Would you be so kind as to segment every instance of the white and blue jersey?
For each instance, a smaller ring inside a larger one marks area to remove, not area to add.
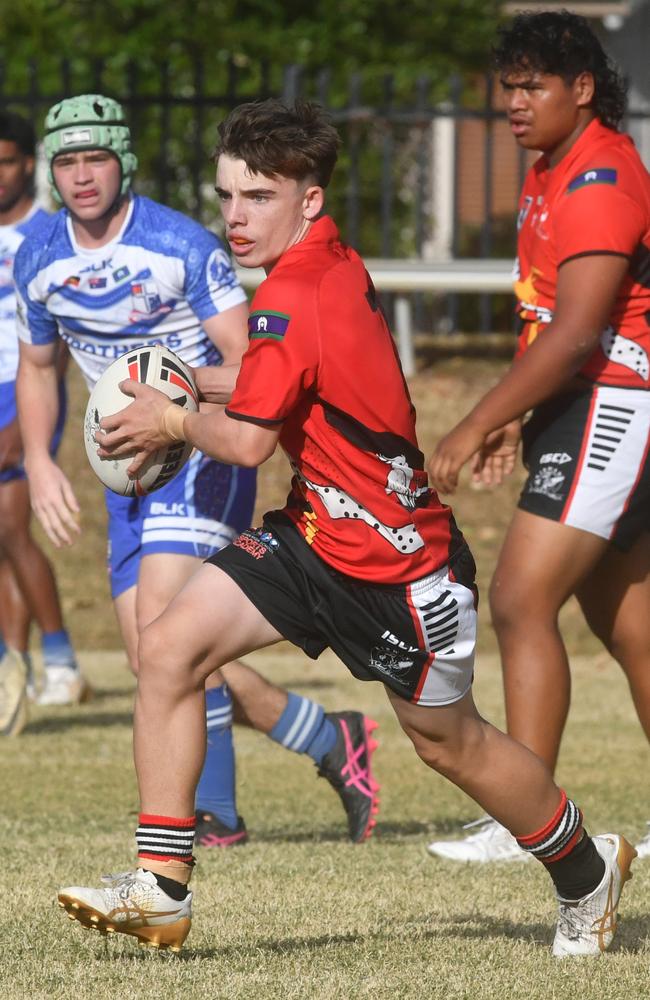
[[[35,238],[25,240],[17,256],[14,275],[18,299],[18,334],[27,344],[49,344],[59,336],[65,341],[91,389],[108,364],[126,352],[154,342],[168,347],[191,366],[218,364],[222,358],[202,327],[201,322],[247,300],[219,238],[196,222],[145,197],[133,195],[121,230],[111,242],[93,250],[77,245],[68,211],[63,209],[50,218],[48,226]]]
[[[227,253],[216,236],[188,217],[139,195],[132,195],[124,224],[115,238],[96,250],[78,246],[67,209],[57,212],[37,238],[25,240],[17,256],[14,272],[18,304],[18,334],[27,344],[50,344],[59,336],[68,346],[91,389],[107,366],[123,353],[151,343],[165,345],[191,366],[221,364],[222,357],[201,323],[246,301],[246,295],[238,282]],[[109,570],[114,598],[137,583],[141,556],[160,552],[186,554],[206,558],[230,542],[252,519],[255,494],[255,470],[226,466],[196,452],[174,480],[145,498],[124,498],[106,492],[109,520]]]
[[[18,363],[18,338],[16,326],[16,299],[14,281],[14,262],[19,247],[27,236],[38,233],[50,216],[43,210],[34,204],[25,217],[15,224],[0,225],[0,427],[4,427],[16,419],[15,382]]]
[[[18,249],[26,237],[38,233],[49,218],[49,214],[34,204],[23,219],[16,223],[0,226],[0,428],[6,427],[17,419],[16,391],[15,384],[19,354],[16,320],[16,299],[14,281],[14,262]],[[62,379],[59,384],[59,409],[57,423],[50,447],[51,454],[55,456],[61,440],[66,414],[66,400],[64,383]],[[26,478],[22,460],[17,464],[0,469],[0,484]]]

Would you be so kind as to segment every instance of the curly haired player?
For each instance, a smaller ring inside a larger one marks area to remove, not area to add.
[[[523,427],[523,456],[529,474],[499,558],[490,590],[491,610],[503,662],[508,732],[555,768],[570,701],[570,669],[558,622],[560,608],[575,594],[588,624],[624,669],[644,732],[650,739],[650,616],[650,543],[648,511],[650,500],[650,179],[629,136],[617,130],[625,110],[625,86],[585,20],[566,11],[519,15],[503,33],[496,53],[511,130],[520,147],[543,152],[527,174],[520,201],[516,293],[520,329],[516,361],[502,380],[438,446],[429,465],[433,483],[443,492],[454,489],[461,465],[475,454],[476,474],[489,481],[513,467],[524,415],[533,412]],[[509,860],[523,857],[516,843],[501,824],[489,818],[464,840],[431,843],[430,852],[461,861]],[[639,845],[639,855],[650,855],[649,835]]]

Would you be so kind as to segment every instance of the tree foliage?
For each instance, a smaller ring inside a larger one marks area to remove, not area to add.
[[[301,0],[177,0],[165,4],[159,0],[112,0],[108,5],[85,0],[0,0],[0,22],[4,36],[0,41],[7,77],[14,77],[34,59],[40,62],[56,56],[124,62],[135,60],[142,71],[164,59],[180,67],[202,58],[207,71],[232,57],[241,68],[266,60],[274,64],[298,63],[312,70],[326,66],[345,73],[365,67],[378,74],[390,72],[404,82],[424,73],[443,79],[451,72],[484,68],[500,7],[496,0],[340,0],[315,0],[309,7]]]
[[[101,91],[124,101],[140,162],[136,188],[210,223],[219,216],[214,202],[208,152],[214,146],[216,120],[243,100],[291,92],[283,67],[301,66],[304,74],[293,90],[318,99],[332,109],[344,142],[340,163],[329,192],[329,202],[350,238],[368,254],[419,251],[414,221],[416,193],[425,182],[429,119],[424,111],[400,117],[400,109],[426,108],[447,96],[447,82],[452,74],[472,76],[486,68],[499,15],[498,0],[314,0],[307,6],[303,0],[117,0],[102,4],[87,0],[0,0],[0,97],[41,125],[46,108],[65,95]]]

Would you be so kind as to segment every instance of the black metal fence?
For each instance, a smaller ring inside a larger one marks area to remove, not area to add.
[[[361,71],[342,83],[326,71],[308,75],[299,66],[239,65],[234,59],[223,59],[206,68],[200,61],[180,67],[161,62],[154,72],[143,72],[136,63],[84,63],[66,60],[23,67],[21,74],[0,65],[0,103],[31,116],[39,129],[47,108],[62,97],[85,92],[104,92],[123,102],[130,120],[140,164],[137,189],[190,214],[212,228],[219,228],[219,213],[213,189],[214,171],[209,154],[214,143],[216,122],[236,104],[269,96],[314,98],[328,108],[344,139],[341,157],[327,201],[347,241],[367,256],[433,259],[452,257],[506,257],[514,253],[516,201],[529,160],[512,140],[495,97],[492,77],[440,82],[421,76],[409,92],[398,90],[394,77],[371,78]],[[510,298],[484,295],[467,299],[455,296],[417,297],[416,324],[424,329],[510,329]],[[630,122],[650,147],[650,113],[638,109],[630,112]]]

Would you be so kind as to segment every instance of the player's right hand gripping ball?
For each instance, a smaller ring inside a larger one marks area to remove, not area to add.
[[[130,478],[126,471],[132,461],[132,457],[114,458],[101,458],[97,453],[98,446],[95,436],[102,418],[116,413],[125,408],[132,402],[132,398],[122,393],[118,384],[129,378],[149,385],[165,393],[173,402],[191,412],[198,411],[198,392],[189,368],[170,350],[157,344],[129,351],[117,359],[103,372],[92,391],[87,406],[84,422],[84,438],[87,455],[91,466],[101,482],[115,493],[126,496],[141,496],[159,489],[174,477],[190,457],[194,446],[187,442],[173,442],[159,449],[148,458],[140,470],[137,479]]]

